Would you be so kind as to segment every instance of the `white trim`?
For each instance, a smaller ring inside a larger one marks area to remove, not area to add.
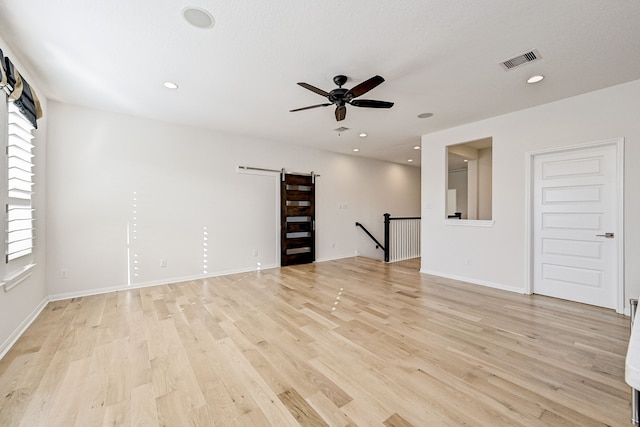
[[[275,253],[276,267],[281,267],[281,213],[281,180],[279,176],[275,182],[275,195],[276,199],[275,208],[275,225],[274,223],[275,231]],[[314,240],[315,242],[315,235]],[[315,234],[315,228],[314,231]]]
[[[86,290],[73,292],[49,295],[49,301],[56,301],[74,298],[96,295],[113,292],[131,290],[149,287],[181,283],[190,281],[199,280],[216,277],[242,273],[257,272],[270,269],[277,268],[277,265],[268,265],[266,266],[261,266],[260,269],[250,268],[223,271],[212,274],[203,274],[183,277],[171,278],[158,281],[153,281],[136,283],[129,285],[124,285]]]
[[[525,259],[524,280],[525,294],[530,295],[533,293],[533,270],[532,266],[533,262],[533,252],[531,247],[533,240],[533,219],[532,208],[533,210],[532,199],[534,194],[533,165],[534,159],[537,154],[530,152],[526,152],[525,177],[525,189],[524,193],[525,211]]]
[[[0,287],[3,287],[5,292],[8,292],[30,276],[31,275],[31,271],[36,265],[35,263],[31,263],[20,270],[7,277],[0,283]]]
[[[457,219],[444,219],[444,225],[455,226],[479,227],[493,227],[495,223],[495,220],[479,220]]]
[[[361,255],[347,255],[345,256],[339,256],[328,258],[320,258],[315,260],[314,262],[317,263],[333,261],[351,258],[364,257]],[[365,258],[373,259],[379,261],[384,262],[382,258],[379,258],[367,257]]]
[[[625,263],[624,240],[625,236],[624,227],[624,203],[625,199],[624,194],[624,139],[623,137],[616,140],[617,166],[618,214],[617,224],[618,226],[617,234],[618,266],[618,301],[617,313],[624,313],[626,296],[625,293]]]
[[[24,333],[27,329],[38,317],[50,300],[46,296],[32,312],[14,331],[0,346],[0,360],[5,356],[8,351],[12,348],[17,341]]]
[[[616,312],[621,314],[625,313],[624,256],[624,137],[587,143],[537,150],[526,153],[525,214],[525,294],[533,294],[533,255],[531,246],[533,241],[533,218],[532,211],[534,207],[531,202],[534,190],[533,169],[533,163],[536,157],[541,155],[567,152],[590,148],[614,146],[616,150],[617,168],[616,184],[618,205],[616,208],[618,212],[616,236],[618,261],[617,266],[618,285],[616,291],[616,299],[617,303]]]
[[[421,269],[419,273],[426,274],[436,276],[459,281],[491,288],[521,294],[525,293],[523,288],[520,288],[498,283],[481,280],[474,278],[450,274],[436,271],[432,270],[427,270]]]
[[[260,269],[253,268],[249,268],[221,271],[213,274],[201,275],[197,275],[185,277],[167,279],[159,281],[152,281],[112,287],[99,288],[80,291],[49,295],[47,301],[57,301],[69,299],[96,295],[113,292],[137,289],[149,287],[181,283],[196,280],[204,280],[208,278],[237,274],[263,271],[276,268],[280,268],[279,265],[272,264],[265,266],[261,266]],[[314,262],[324,262],[349,258],[353,258],[353,256],[349,256],[323,259]]]

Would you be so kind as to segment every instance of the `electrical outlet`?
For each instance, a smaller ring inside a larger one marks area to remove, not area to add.
[[[61,268],[59,272],[59,278],[62,279],[68,279],[69,277],[69,270],[65,268]]]
[[[163,259],[161,259],[160,263],[160,267],[163,268],[167,267],[167,259],[165,258]]]
[[[258,253],[258,249],[253,249],[253,252],[252,250],[253,257],[257,257],[259,252]]]

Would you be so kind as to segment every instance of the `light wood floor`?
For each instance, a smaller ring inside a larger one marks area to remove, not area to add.
[[[628,319],[611,311],[539,296],[525,296],[419,274],[417,260],[389,265],[363,257],[92,296],[51,303],[0,363],[0,426],[324,426],[605,426],[629,426],[629,390],[623,380],[624,359],[629,333]]]

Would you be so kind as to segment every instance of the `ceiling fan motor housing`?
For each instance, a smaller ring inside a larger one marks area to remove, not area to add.
[[[331,91],[328,97],[329,101],[337,105],[344,105],[345,103],[350,101],[353,97],[349,92],[348,89],[340,88]]]

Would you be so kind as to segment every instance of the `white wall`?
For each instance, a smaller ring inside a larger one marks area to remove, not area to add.
[[[640,123],[637,118],[640,107],[640,80],[552,103],[427,135],[422,136],[422,210],[423,226],[422,271],[521,292],[525,291],[527,260],[525,254],[525,227],[526,161],[528,152],[555,147],[560,147],[625,137],[625,299],[640,295],[640,222],[638,218],[640,211],[640,170],[636,165],[640,162]],[[489,228],[445,225],[442,214],[445,210],[445,146],[487,136],[493,137],[493,217],[495,225]]]
[[[457,170],[448,173],[448,189],[456,189],[456,207],[455,211],[446,210],[448,215],[453,214],[456,212],[461,212],[463,219],[466,219],[468,214],[468,170]]]
[[[492,148],[486,148],[479,151],[477,170],[478,174],[478,178],[477,182],[478,188],[478,219],[492,219]]]
[[[45,261],[46,243],[46,212],[45,208],[47,184],[45,179],[46,171],[47,133],[48,110],[47,105],[47,100],[42,92],[38,90],[38,82],[28,71],[0,37],[0,47],[3,51],[4,55],[10,58],[19,71],[36,90],[43,109],[43,118],[38,121],[38,129],[34,131],[35,177],[33,205],[35,209],[35,238],[34,259],[36,266],[32,271],[31,276],[12,289],[6,292],[0,289],[0,359],[19,336],[21,332],[36,316],[46,303]],[[6,174],[6,161],[1,161],[0,166],[0,174]],[[6,129],[0,135],[0,145],[5,145]]]
[[[316,202],[317,260],[325,260],[353,256],[357,253],[382,259],[382,253],[354,224],[359,220],[381,240],[383,236],[383,213],[389,212],[396,216],[420,215],[420,172],[418,168],[364,159],[176,125],[51,102],[49,109],[48,188],[48,234],[47,279],[49,294],[57,298],[119,288],[128,285],[130,260],[137,260],[138,271],[131,270],[131,283],[135,285],[159,283],[256,269],[259,261],[263,268],[277,265],[278,214],[277,197],[279,176],[239,174],[235,169],[239,165],[300,172],[314,171],[320,174],[316,184]],[[203,227],[208,229],[208,273],[203,273]],[[127,229],[138,238],[127,243]],[[165,258],[167,267],[160,267]]]

